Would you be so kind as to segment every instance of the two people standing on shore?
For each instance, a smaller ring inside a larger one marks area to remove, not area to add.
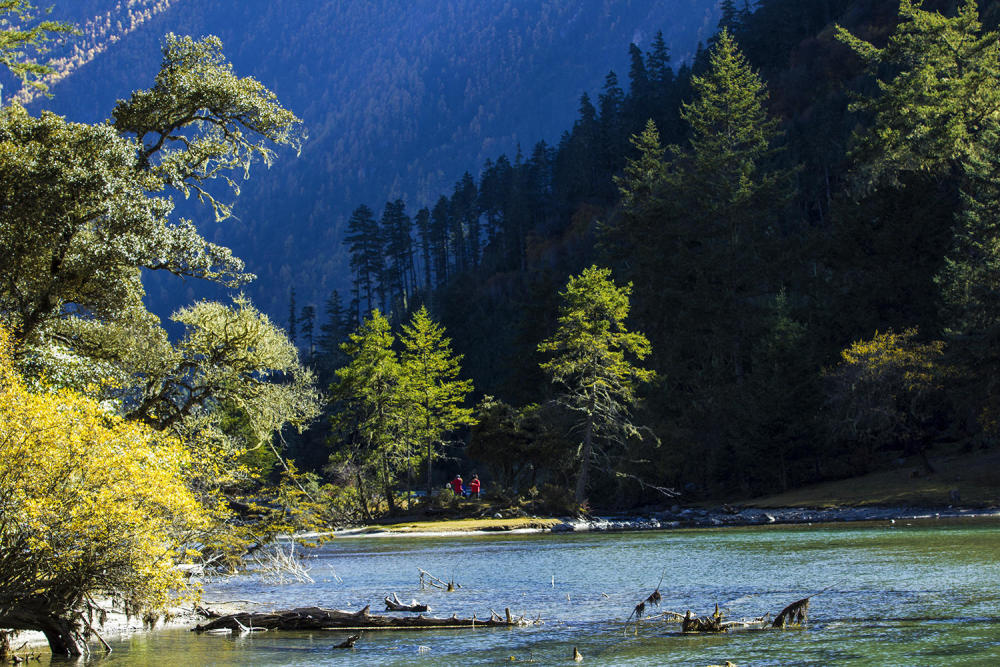
[[[455,478],[449,482],[453,492],[457,496],[468,497],[473,496],[478,499],[480,494],[481,484],[477,474],[473,474],[473,479],[469,482],[467,491],[464,487],[464,482],[460,474],[456,474]]]

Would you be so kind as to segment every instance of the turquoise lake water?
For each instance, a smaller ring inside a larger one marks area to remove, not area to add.
[[[354,650],[331,650],[348,632],[270,632],[235,638],[168,630],[116,641],[112,655],[92,660],[106,665],[571,665],[574,645],[584,655],[583,665],[711,665],[730,660],[741,667],[753,665],[1000,665],[1000,520],[935,521],[607,533],[437,537],[341,538],[306,554],[314,584],[274,585],[243,577],[213,581],[206,586],[205,600],[254,599],[262,610],[303,606],[382,610],[381,598],[392,592],[430,604],[433,615],[488,617],[490,608],[541,617],[544,624],[531,628],[366,632]],[[652,591],[663,574],[661,609],[708,614],[717,602],[733,618],[775,614],[794,600],[830,588],[812,600],[805,629],[682,636],[677,623],[645,622],[636,634],[624,623],[635,605]],[[454,593],[419,589],[418,567],[463,586]]]

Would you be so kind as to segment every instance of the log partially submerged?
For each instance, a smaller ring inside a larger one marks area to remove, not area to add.
[[[752,630],[779,629],[804,626],[807,620],[810,599],[826,591],[829,588],[794,602],[782,609],[772,622],[770,612],[762,616],[750,619],[726,620],[724,613],[717,603],[712,614],[700,617],[695,615],[689,610],[684,614],[672,611],[665,611],[652,618],[646,618],[647,622],[657,618],[670,622],[680,621],[682,633],[722,633],[734,630]],[[658,605],[662,599],[658,586],[654,593],[637,605],[626,621],[626,629],[630,620],[635,616],[636,634],[639,625],[643,620],[643,615],[647,603]]]
[[[357,612],[311,607],[307,607],[264,613],[245,612],[224,616],[193,628],[195,632],[208,632],[227,629],[237,631],[242,627],[257,631],[262,629],[285,630],[367,630],[467,628],[484,627],[519,627],[540,624],[540,619],[526,619],[524,615],[515,618],[507,608],[505,618],[491,611],[489,619],[479,619],[474,615],[470,618],[449,617],[401,616],[377,615],[370,614],[370,605]]]
[[[334,649],[349,649],[353,648],[356,642],[360,639],[361,635],[359,634],[355,634],[349,636],[341,643],[332,647]]]
[[[402,602],[395,593],[391,593],[391,597],[387,596],[384,600],[386,607],[386,611],[401,612],[430,612],[429,605],[418,603],[414,598],[408,605]]]

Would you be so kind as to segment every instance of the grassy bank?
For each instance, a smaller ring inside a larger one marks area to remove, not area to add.
[[[556,518],[540,518],[524,517],[522,518],[496,519],[488,518],[469,518],[430,520],[414,520],[368,527],[358,532],[362,534],[385,533],[445,533],[487,531],[508,531],[524,529],[546,529],[561,522]]]
[[[989,507],[1000,506],[1000,450],[993,449],[982,452],[964,453],[943,452],[930,458],[934,473],[926,473],[915,456],[893,470],[876,472],[863,476],[805,487],[779,494],[745,501],[742,505],[766,508],[789,507],[835,507],[877,505],[943,506],[956,505],[975,507]],[[953,497],[953,490],[958,496],[957,503]]]

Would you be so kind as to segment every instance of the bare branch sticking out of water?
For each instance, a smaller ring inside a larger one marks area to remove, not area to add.
[[[314,581],[305,565],[295,552],[295,541],[290,541],[287,550],[279,543],[275,543],[257,552],[252,558],[256,571],[264,580],[281,585],[288,583],[313,583]]]

